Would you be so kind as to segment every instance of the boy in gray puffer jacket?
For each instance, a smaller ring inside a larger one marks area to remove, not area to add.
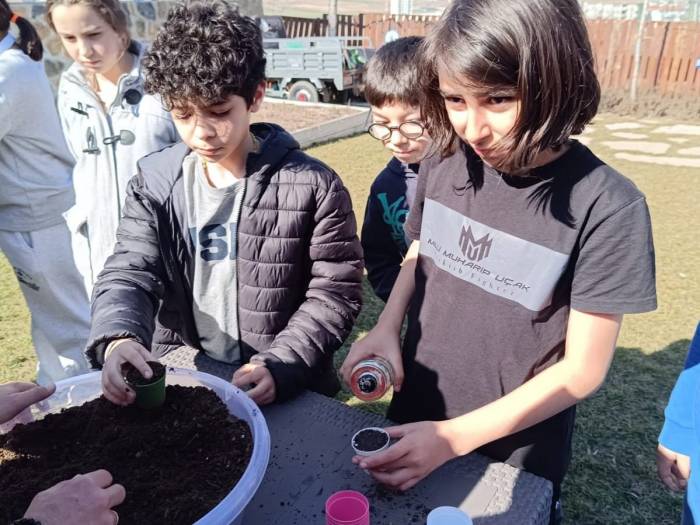
[[[147,92],[160,95],[170,109],[182,142],[141,159],[137,176],[131,181],[115,248],[97,282],[93,296],[93,319],[87,353],[93,365],[102,367],[104,396],[118,404],[130,404],[135,397],[122,380],[121,366],[128,361],[150,377],[147,360],[183,345],[197,348],[213,359],[240,366],[232,379],[237,386],[255,385],[248,393],[259,405],[288,398],[307,387],[331,396],[339,389],[331,357],[348,335],[361,306],[362,257],[350,197],[337,175],[322,163],[301,152],[297,142],[278,125],[249,123],[251,113],[258,110],[265,94],[265,63],[260,32],[252,20],[241,17],[222,0],[204,3],[190,3],[173,8],[144,61]]]

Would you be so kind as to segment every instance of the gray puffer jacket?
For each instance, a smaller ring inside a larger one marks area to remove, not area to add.
[[[238,233],[238,309],[241,347],[244,361],[255,355],[269,367],[276,384],[278,400],[288,399],[306,387],[333,396],[340,386],[333,368],[332,355],[348,336],[361,307],[362,255],[349,193],[333,170],[302,152],[294,139],[277,125],[255,124],[250,129],[261,141],[261,153],[248,155],[246,188]],[[122,220],[117,231],[117,244],[98,279],[93,293],[91,333],[86,352],[93,366],[100,367],[106,346],[112,339],[131,337],[160,356],[181,345],[200,348],[192,310],[192,280],[194,273],[194,249],[188,230],[182,161],[191,150],[181,142],[139,160],[139,172],[130,183]]]

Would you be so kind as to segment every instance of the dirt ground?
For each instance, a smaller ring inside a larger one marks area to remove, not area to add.
[[[641,93],[635,103],[631,101],[628,92],[620,90],[608,90],[603,92],[600,107],[599,113],[613,113],[619,116],[630,116],[638,118],[645,118],[664,117],[683,122],[692,122],[697,123],[700,119],[700,97],[694,94],[673,94]]]
[[[262,106],[257,113],[252,114],[251,119],[252,122],[268,122],[275,123],[280,125],[289,131],[296,131],[328,121],[353,114],[354,110],[342,105],[332,106],[321,106],[305,105],[283,102],[274,102],[264,101]]]

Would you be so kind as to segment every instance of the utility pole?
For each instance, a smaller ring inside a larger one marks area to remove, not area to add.
[[[337,14],[338,0],[329,0],[328,26],[328,36],[333,37],[337,36]]]
[[[639,72],[641,60],[641,48],[644,35],[644,31],[648,8],[649,0],[644,0],[642,6],[642,10],[639,22],[638,32],[635,47],[634,60],[634,64],[631,81],[630,92],[630,98],[632,102],[636,101],[637,97],[639,77]]]

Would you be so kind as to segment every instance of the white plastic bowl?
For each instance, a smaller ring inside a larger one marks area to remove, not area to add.
[[[267,468],[270,452],[270,436],[266,422],[257,405],[249,399],[245,393],[228,382],[209,374],[191,370],[167,367],[167,385],[204,386],[214,391],[226,404],[231,414],[248,423],[254,440],[252,455],[249,464],[240,480],[233,489],[217,506],[195,523],[195,525],[242,525],[244,510],[259,488]],[[51,397],[32,407],[30,417],[26,412],[0,427],[0,433],[8,432],[16,423],[25,423],[34,419],[41,419],[45,414],[58,412],[65,408],[81,405],[101,395],[101,372],[95,372],[56,382],[56,392]]]

